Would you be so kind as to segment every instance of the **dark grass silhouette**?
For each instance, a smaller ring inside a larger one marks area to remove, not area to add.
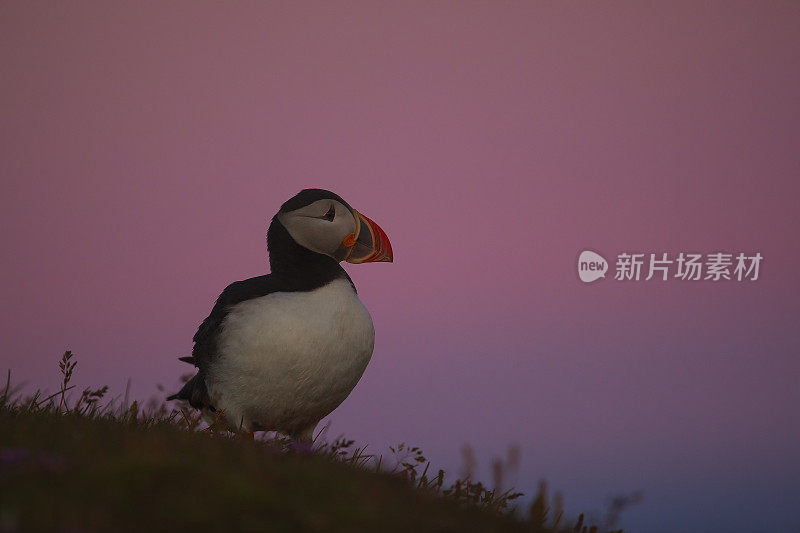
[[[518,453],[512,450],[507,461],[493,464],[495,488],[471,480],[470,452],[465,452],[466,475],[449,484],[442,469],[434,472],[420,449],[402,444],[390,448],[390,457],[373,455],[341,438],[329,443],[319,437],[311,447],[276,435],[250,441],[201,423],[197,415],[171,408],[155,400],[143,408],[135,401],[129,404],[127,398],[106,400],[108,388],[84,389],[76,399],[71,381],[76,364],[71,352],[66,352],[59,363],[62,379],[58,393],[48,395],[38,392],[24,398],[11,385],[11,372],[0,398],[0,531],[141,531],[146,530],[257,531],[520,531],[545,533],[600,532],[598,528],[585,525],[583,515],[571,523],[565,518],[562,499],[557,494],[550,505],[544,483],[527,510],[513,505],[522,495],[512,489],[502,490],[504,475],[518,463]],[[627,502],[619,500],[615,508],[616,517]]]

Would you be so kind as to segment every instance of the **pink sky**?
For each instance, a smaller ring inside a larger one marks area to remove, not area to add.
[[[568,510],[600,509],[611,495],[643,488],[647,498],[623,523],[633,531],[740,531],[800,527],[800,400],[798,348],[800,141],[800,6],[795,3],[528,3],[398,3],[204,4],[8,3],[0,4],[0,145],[2,269],[5,296],[0,325],[5,348],[0,363],[32,387],[57,387],[57,358],[67,347],[77,353],[79,384],[108,384],[120,392],[129,376],[139,397],[152,395],[158,382],[173,390],[196,328],[226,283],[266,272],[266,224],[282,202],[304,187],[330,188],[381,225],[392,239],[396,263],[347,266],[378,330],[373,360],[356,391],[332,416],[333,428],[379,450],[403,440],[423,447],[437,464],[458,470],[460,445],[473,443],[484,466],[513,441],[523,449],[519,486],[529,491],[542,476],[565,493]],[[748,283],[614,282],[581,285],[574,262],[585,246],[603,252],[762,252],[761,280]]]

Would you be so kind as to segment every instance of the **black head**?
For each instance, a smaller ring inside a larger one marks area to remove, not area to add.
[[[352,209],[350,205],[339,196],[333,192],[322,189],[302,189],[299,193],[282,204],[278,214],[285,213],[297,210],[310,205],[320,200],[333,200],[343,205],[352,213]]]
[[[337,194],[323,189],[305,189],[284,203],[273,219],[270,234],[278,235],[278,225],[297,246],[313,253],[330,258],[338,263],[344,260],[353,263],[392,261],[392,250],[387,236],[377,224],[353,208]],[[277,250],[270,244],[271,264],[275,260]]]

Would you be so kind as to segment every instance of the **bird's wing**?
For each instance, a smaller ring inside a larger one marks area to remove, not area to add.
[[[282,290],[282,285],[276,277],[270,274],[235,282],[229,285],[219,296],[209,316],[202,322],[193,338],[194,344],[191,357],[180,357],[181,361],[192,364],[199,369],[198,373],[186,383],[179,392],[166,398],[170,400],[187,400],[192,407],[214,409],[206,387],[205,377],[208,367],[217,355],[218,348],[217,342],[223,321],[232,307],[241,302]]]
[[[241,302],[267,295],[281,290],[281,285],[274,275],[269,274],[232,283],[220,294],[210,314],[200,325],[193,338],[194,345],[192,351],[191,362],[184,358],[182,360],[190,362],[204,372],[209,364],[217,356],[217,341],[223,322],[231,308]]]

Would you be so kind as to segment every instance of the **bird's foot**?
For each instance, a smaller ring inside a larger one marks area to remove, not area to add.
[[[307,440],[295,439],[293,438],[289,445],[289,450],[294,453],[297,453],[303,455],[313,455],[313,443]]]

